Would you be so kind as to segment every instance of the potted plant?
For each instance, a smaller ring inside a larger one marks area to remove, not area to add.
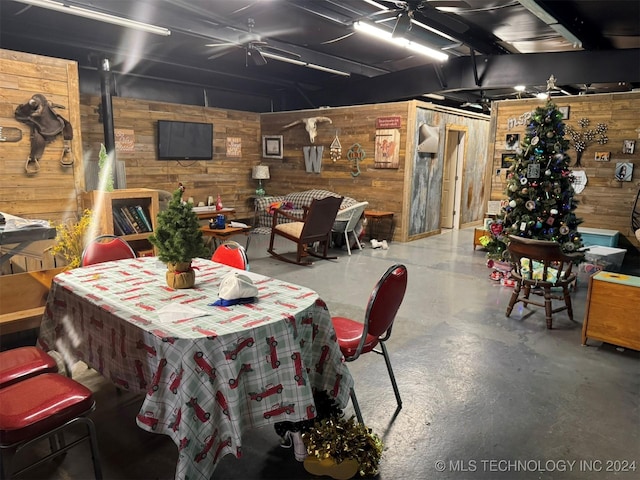
[[[373,433],[371,429],[358,422],[352,417],[347,420],[335,416],[316,421],[313,426],[303,433],[302,437],[309,455],[304,461],[304,468],[311,474],[329,476],[337,480],[348,480],[358,473],[362,476],[373,476],[377,475],[383,448],[383,443],[377,434]]]
[[[195,283],[195,272],[191,265],[192,259],[198,257],[205,257],[208,253],[204,243],[197,216],[193,210],[191,205],[183,202],[182,197],[183,189],[176,189],[166,209],[157,215],[157,226],[153,234],[149,237],[149,241],[157,248],[159,259],[167,264],[168,270],[166,276],[168,286],[176,289],[193,287]]]

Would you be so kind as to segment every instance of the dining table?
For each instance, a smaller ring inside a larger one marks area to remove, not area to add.
[[[328,307],[316,292],[306,287],[255,273],[243,271],[205,259],[194,259],[192,264],[197,274],[194,288],[173,290],[165,282],[166,266],[156,256],[107,262],[66,271],[54,277],[48,298],[38,340],[38,345],[46,351],[54,350],[61,354],[68,366],[82,361],[122,389],[144,395],[136,420],[139,428],[171,437],[179,451],[175,479],[212,478],[217,463],[226,454],[242,457],[242,436],[247,430],[280,422],[298,422],[315,418],[314,392],[324,391],[343,409],[348,402],[353,381],[337,343]],[[238,274],[248,276],[259,291],[253,302],[228,306],[215,306],[221,281],[227,276]]]

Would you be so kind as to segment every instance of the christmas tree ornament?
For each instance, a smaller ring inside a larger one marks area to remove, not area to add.
[[[536,136],[532,138],[530,143],[532,144],[530,145],[534,145],[534,146],[538,144],[540,140],[539,137]]]
[[[520,180],[520,184],[522,185],[526,185],[528,183],[528,179],[525,177],[521,177]]]
[[[552,173],[550,169],[548,169],[545,171],[545,175],[547,176],[550,176]]]
[[[535,209],[536,205],[534,201],[532,200],[528,200],[525,205],[528,210],[532,211]]]
[[[563,235],[567,235],[569,232],[570,231],[568,226],[563,224],[559,229],[560,234]]]
[[[515,199],[514,199],[510,201],[509,204],[510,207],[515,208],[517,204]]]

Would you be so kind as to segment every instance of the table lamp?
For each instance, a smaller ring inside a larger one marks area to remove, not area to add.
[[[266,165],[258,165],[253,167],[252,174],[252,178],[258,180],[258,187],[256,190],[256,196],[264,196],[266,192],[262,184],[262,179],[270,179],[269,167]]]

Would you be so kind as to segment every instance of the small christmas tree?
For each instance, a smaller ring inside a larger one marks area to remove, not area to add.
[[[502,236],[515,235],[526,238],[554,241],[559,242],[564,253],[572,252],[583,246],[577,228],[581,221],[574,213],[577,206],[572,185],[573,177],[569,167],[570,159],[566,152],[570,143],[564,138],[565,128],[561,113],[552,101],[548,100],[546,105],[535,109],[528,124],[525,137],[516,155],[516,159],[507,177],[507,189],[508,203],[504,208]]]
[[[162,261],[168,263],[190,263],[193,258],[207,256],[208,252],[204,244],[197,216],[190,205],[182,202],[183,189],[177,189],[174,194],[166,209],[157,215],[157,226],[153,234],[149,237],[149,241],[158,248],[158,258]]]

